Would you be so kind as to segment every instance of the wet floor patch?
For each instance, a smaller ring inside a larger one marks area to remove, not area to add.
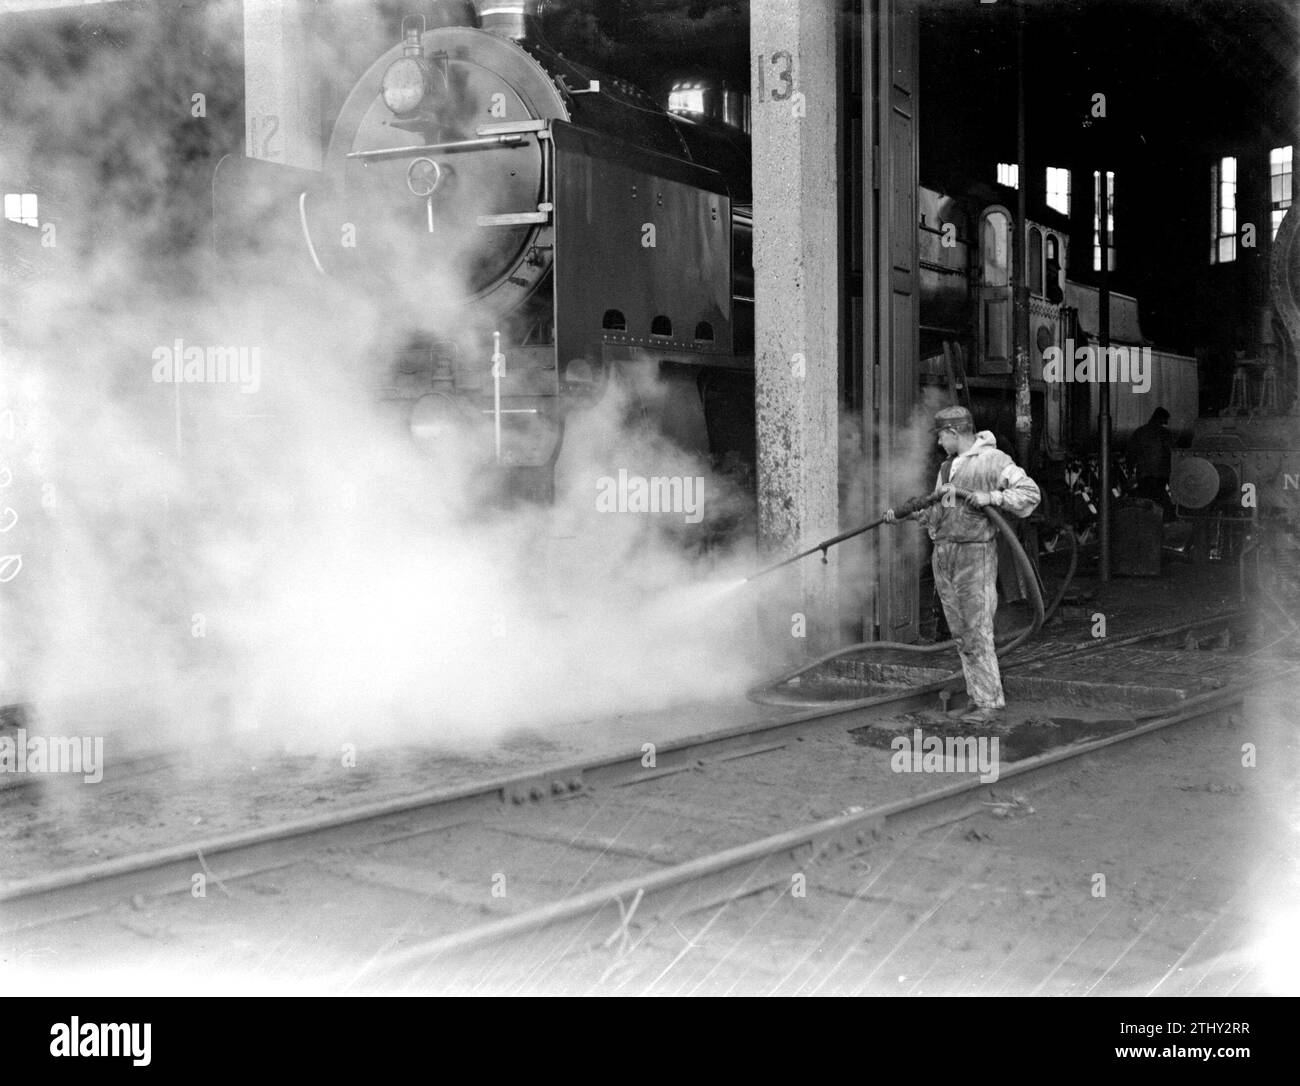
[[[831,681],[802,681],[796,684],[790,683],[777,688],[777,692],[792,703],[804,701],[811,707],[851,700],[890,696],[901,698],[911,694],[916,687],[901,683],[878,683],[864,682],[849,684]]]
[[[869,725],[849,730],[849,735],[856,744],[891,751],[894,740],[900,735],[911,738],[918,729],[924,740],[933,737],[939,739],[998,738],[1001,758],[1004,762],[1018,761],[1051,751],[1130,730],[1138,725],[1132,718],[1108,718],[1086,719],[1071,716],[1038,714],[1012,716],[987,724],[970,724],[959,719],[953,720],[927,711],[903,714],[887,726]]]

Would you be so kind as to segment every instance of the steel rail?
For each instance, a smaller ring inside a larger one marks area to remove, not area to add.
[[[70,868],[29,879],[0,883],[0,930],[23,925],[22,912],[33,918],[81,913],[101,908],[105,897],[119,898],[141,893],[188,891],[196,863],[203,866],[257,851],[267,862],[284,863],[274,852],[351,829],[360,830],[382,819],[419,814],[451,817],[479,807],[543,800],[547,795],[571,794],[594,784],[621,784],[691,769],[732,752],[817,729],[836,718],[884,706],[920,706],[952,682],[956,672],[920,685],[711,732],[702,732],[656,745],[656,769],[646,771],[641,747],[597,758],[558,764],[532,771],[384,800],[275,825],[239,831]],[[1073,647],[1048,657],[1011,663],[1007,669],[1029,668],[1096,649],[1176,634],[1189,628],[1231,621],[1233,616],[1211,616],[1174,627]],[[1199,697],[1219,698],[1227,687]]]
[[[819,709],[674,740],[656,746],[657,769],[647,772],[642,765],[643,749],[638,747],[601,758],[559,764],[523,774],[495,778],[448,789],[438,789],[264,827],[255,828],[66,869],[30,879],[0,883],[0,906],[64,892],[79,892],[95,887],[103,894],[118,892],[116,884],[128,880],[121,893],[143,892],[142,888],[174,877],[178,886],[187,887],[198,856],[210,861],[254,848],[305,842],[311,838],[383,819],[437,809],[459,809],[463,804],[513,802],[544,799],[546,795],[575,791],[624,769],[627,780],[641,779],[692,766],[736,747],[770,739],[773,734],[797,734],[799,725],[810,725],[876,706],[919,702],[940,689],[951,677],[920,686],[848,702],[831,709]]]
[[[566,899],[419,944],[373,960],[352,977],[352,986],[369,976],[399,972],[444,956],[455,954],[587,916],[634,898],[643,904],[647,896],[682,887],[703,878],[761,862],[786,851],[878,828],[892,819],[914,814],[992,786],[973,779],[879,806],[818,821],[647,874],[612,883]],[[1187,699],[1177,711],[1165,714],[1130,730],[1023,760],[1000,770],[999,781],[1040,774],[1049,768],[1239,704],[1247,691],[1243,683]],[[750,895],[763,887],[749,886],[735,892],[734,897]],[[1267,683],[1297,672],[1293,670],[1268,678]]]

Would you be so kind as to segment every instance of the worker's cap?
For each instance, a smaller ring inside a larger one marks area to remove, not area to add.
[[[945,429],[952,429],[958,431],[973,431],[974,426],[972,414],[967,408],[959,406],[952,406],[943,409],[936,413],[931,431],[936,433]]]

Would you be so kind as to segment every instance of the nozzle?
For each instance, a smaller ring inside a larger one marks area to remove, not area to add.
[[[937,500],[937,493],[926,496],[913,497],[894,509],[895,518],[901,519],[910,516],[923,509]]]

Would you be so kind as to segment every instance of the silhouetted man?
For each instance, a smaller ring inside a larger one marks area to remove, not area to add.
[[[1129,440],[1128,459],[1133,465],[1137,479],[1136,496],[1160,503],[1163,507],[1168,504],[1167,488],[1171,470],[1171,452],[1173,445],[1173,436],[1166,427],[1171,415],[1164,407],[1157,407],[1148,422],[1135,430]]]

